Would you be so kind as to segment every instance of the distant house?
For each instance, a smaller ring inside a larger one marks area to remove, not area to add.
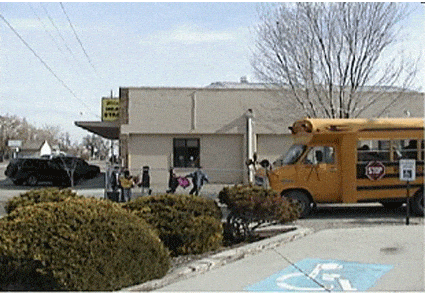
[[[52,149],[47,141],[28,141],[23,143],[21,148],[19,150],[18,156],[21,157],[37,157],[45,155],[51,155],[52,153]]]

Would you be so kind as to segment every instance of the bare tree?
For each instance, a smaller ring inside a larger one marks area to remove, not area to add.
[[[108,153],[109,150],[107,140],[101,137],[94,134],[90,135],[88,135],[84,137],[83,138],[83,144],[90,152],[91,159],[92,158],[96,156],[105,157],[106,157]]]
[[[394,93],[394,88],[400,94],[411,86],[417,71],[416,62],[408,62],[398,54],[391,53],[394,58],[384,61],[385,54],[398,40],[398,25],[408,14],[406,6],[400,3],[373,3],[369,2],[331,3],[285,3],[266,7],[260,12],[261,22],[256,28],[257,38],[252,64],[257,75],[262,81],[284,88],[286,104],[290,103],[309,117],[347,118],[361,116],[365,110],[380,101],[381,109],[375,109],[382,114],[399,99],[399,95]],[[382,105],[382,95],[386,95],[387,104]]]

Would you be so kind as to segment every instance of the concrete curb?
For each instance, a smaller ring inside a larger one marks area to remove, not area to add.
[[[171,272],[162,278],[154,280],[138,285],[123,289],[120,291],[150,291],[155,290],[176,282],[193,277],[224,265],[244,258],[248,256],[254,255],[264,250],[271,249],[300,238],[313,233],[313,230],[307,228],[295,227],[297,229],[276,236],[252,243],[233,249],[222,251],[200,260],[193,261],[185,266],[177,269]]]

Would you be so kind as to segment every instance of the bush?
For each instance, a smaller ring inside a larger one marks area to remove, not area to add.
[[[236,185],[232,187],[226,187],[221,190],[219,194],[220,203],[226,204],[230,212],[226,227],[232,231],[225,231],[233,236],[245,238],[252,235],[253,231],[263,224],[272,222],[283,223],[296,220],[299,216],[299,210],[295,204],[282,197],[273,190],[257,186],[243,185]]]
[[[20,207],[0,220],[0,262],[0,290],[63,290],[94,291],[115,290],[164,276],[169,268],[169,255],[158,237],[147,223],[136,216],[122,209],[118,204],[102,200],[82,198],[69,198],[60,202],[50,202]]]
[[[203,253],[209,251],[214,250],[220,247],[222,243],[222,234],[221,211],[217,205],[213,200],[191,195],[175,195],[166,194],[160,195],[140,197],[135,200],[125,204],[124,208],[132,211],[138,216],[144,219],[158,230],[159,235],[161,239],[168,248],[174,255]]]
[[[75,198],[78,197],[83,197],[78,195],[70,189],[46,188],[41,189],[35,189],[24,193],[19,196],[11,198],[6,204],[5,207],[6,212],[9,213],[16,209],[17,207],[31,205],[38,203],[47,202],[59,202],[71,197]]]

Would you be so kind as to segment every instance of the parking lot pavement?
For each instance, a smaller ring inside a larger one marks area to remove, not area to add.
[[[425,292],[425,276],[424,257],[425,251],[424,230],[422,225],[404,225],[335,229],[322,230],[282,245],[262,250],[257,254],[244,257],[237,261],[225,265],[163,287],[157,291],[179,291],[183,292],[194,291],[200,292],[211,291],[281,291],[285,292],[308,291],[388,291],[392,292],[411,291]],[[143,291],[135,286],[130,291]]]

